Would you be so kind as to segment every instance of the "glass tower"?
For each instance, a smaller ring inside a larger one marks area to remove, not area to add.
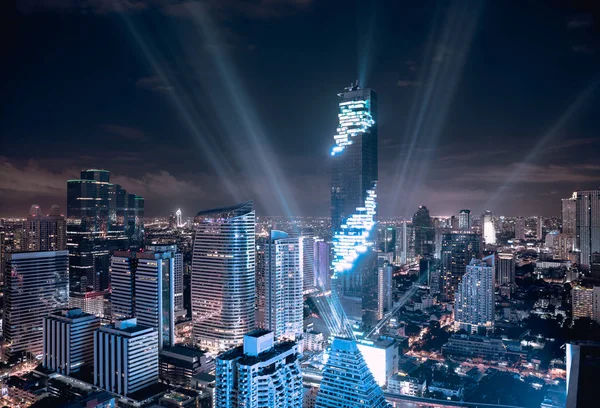
[[[193,249],[191,288],[191,301],[194,343],[213,350],[226,350],[243,342],[244,334],[255,328],[255,214],[252,201],[230,207],[199,212],[195,218],[196,230]]]
[[[364,311],[370,309],[376,310],[377,279],[375,248],[376,200],[376,190],[378,175],[377,95],[375,91],[353,84],[340,94],[337,132],[334,138],[335,144],[331,152],[332,161],[331,210],[333,257],[332,263],[335,281],[334,285],[346,314],[353,320],[360,321],[364,319]]]

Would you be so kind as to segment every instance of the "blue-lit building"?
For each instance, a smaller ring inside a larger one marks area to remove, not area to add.
[[[359,322],[364,320],[366,310],[371,310],[376,314],[377,303],[376,296],[377,279],[375,250],[376,230],[376,192],[378,173],[377,94],[372,89],[360,88],[356,83],[340,94],[337,132],[334,137],[335,145],[331,150],[332,168],[331,199],[331,211],[333,255],[332,263],[335,279],[333,283],[345,312],[351,320]]]

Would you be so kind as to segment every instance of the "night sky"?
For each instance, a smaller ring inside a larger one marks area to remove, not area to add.
[[[146,198],[147,215],[164,215],[181,206],[185,218],[201,210],[253,198],[259,215],[329,215],[330,153],[337,121],[337,94],[355,80],[378,91],[380,144],[379,180],[380,212],[383,216],[410,216],[419,204],[427,205],[433,215],[451,215],[466,207],[478,214],[487,208],[500,215],[559,215],[560,200],[578,189],[597,188],[600,184],[600,18],[597,1],[452,1],[214,0],[17,0],[17,8],[3,12],[0,31],[2,39],[0,130],[0,216],[24,216],[33,202],[47,210],[54,202],[65,208],[67,179],[76,178],[82,168],[110,169],[113,181]]]

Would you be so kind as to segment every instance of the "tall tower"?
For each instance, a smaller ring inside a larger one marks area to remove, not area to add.
[[[469,332],[477,332],[478,328],[482,327],[486,329],[491,329],[494,324],[494,309],[495,301],[494,296],[495,278],[494,255],[490,255],[480,260],[472,259],[466,268],[466,272],[459,283],[455,296],[455,323],[457,329],[463,329]]]
[[[561,232],[564,234],[569,234],[575,237],[576,231],[576,213],[577,193],[575,192],[572,197],[561,200],[561,211],[562,227]]]
[[[462,230],[467,230],[467,231],[471,229],[471,225],[470,210],[468,209],[461,209],[459,213],[459,229]]]
[[[592,254],[600,252],[600,190],[593,190],[591,191],[578,191],[576,197],[576,249],[580,254],[580,268],[587,271],[592,267]]]
[[[412,223],[413,223],[414,235],[415,255],[425,258],[433,257],[435,249],[435,231],[430,215],[429,211],[426,206],[419,206],[419,208],[413,216]]]
[[[442,254],[441,252],[443,287],[442,293],[444,301],[450,301],[454,300],[454,294],[466,270],[466,267],[472,258],[480,257],[481,251],[481,235],[471,232],[463,232],[459,233],[445,233],[442,237]]]
[[[258,293],[259,298],[264,297],[264,321],[261,326],[273,332],[275,337],[296,340],[302,335],[303,329],[303,270],[302,265],[304,240],[300,237],[290,237],[286,232],[271,230],[270,238],[264,249],[264,283],[263,287],[264,293]]]
[[[195,218],[196,230],[193,249],[191,288],[191,300],[194,343],[213,350],[225,350],[242,343],[244,334],[255,328],[255,215],[253,203],[249,201],[235,206],[204,211],[199,212]]]
[[[27,251],[54,251],[67,249],[66,224],[65,218],[60,212],[60,208],[56,205],[52,206],[49,214],[45,216],[41,214],[40,206],[36,205],[32,205],[29,214],[25,223],[25,242]]]
[[[371,306],[366,304],[368,295],[376,292],[377,281],[375,248],[376,200],[376,189],[378,177],[378,139],[377,116],[377,93],[370,88],[360,88],[357,84],[353,84],[340,94],[337,132],[334,137],[335,145],[332,149],[331,217],[332,221],[334,285],[347,315],[358,321],[363,320],[363,311]]]
[[[496,236],[495,223],[494,216],[492,212],[488,210],[486,210],[482,217],[483,227],[483,237],[486,244],[491,245],[495,245],[496,241]]]
[[[515,284],[515,276],[516,264],[515,255],[511,253],[498,253],[496,263],[496,285],[501,286],[507,284]]]

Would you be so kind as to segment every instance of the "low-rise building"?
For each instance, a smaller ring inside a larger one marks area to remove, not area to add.
[[[422,396],[426,389],[427,383],[426,379],[396,374],[388,379],[387,392],[389,393],[413,396]]]

